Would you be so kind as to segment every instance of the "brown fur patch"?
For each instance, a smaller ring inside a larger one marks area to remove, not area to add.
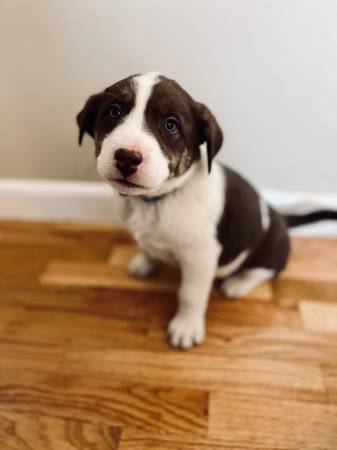
[[[120,124],[133,108],[135,104],[136,92],[135,94],[134,76],[131,76],[118,82],[107,88],[102,92],[89,97],[84,107],[78,115],[77,120],[80,129],[79,140],[80,145],[85,132],[95,139],[95,153],[96,157],[100,154],[101,146],[104,137]],[[118,104],[121,109],[121,116],[117,118],[111,118],[110,111],[112,104]]]

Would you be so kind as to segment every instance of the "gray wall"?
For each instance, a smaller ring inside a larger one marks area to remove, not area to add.
[[[313,191],[337,191],[337,2],[332,0],[137,0],[2,0],[0,4],[1,61],[0,80],[0,177],[92,180],[96,178],[93,154],[88,139],[83,149],[77,147],[77,134],[74,117],[88,95],[129,74],[151,70],[159,70],[176,79],[197,99],[208,104],[217,116],[226,133],[228,139],[220,157],[247,175],[261,187]]]

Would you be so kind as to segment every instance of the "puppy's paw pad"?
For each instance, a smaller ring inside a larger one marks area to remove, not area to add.
[[[244,278],[239,276],[233,276],[224,281],[221,287],[221,291],[225,296],[233,298],[237,298],[243,295],[247,292],[247,287]]]
[[[128,266],[128,273],[132,276],[139,278],[145,278],[149,277],[155,273],[157,268],[156,262],[145,255],[141,253],[134,257],[131,261]]]
[[[168,328],[168,333],[170,342],[172,346],[181,348],[188,349],[203,342],[205,334],[205,325],[203,317],[189,317],[177,315],[170,321]]]

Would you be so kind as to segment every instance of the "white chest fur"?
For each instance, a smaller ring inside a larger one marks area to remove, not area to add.
[[[148,203],[138,198],[136,201],[132,200],[129,206],[129,210],[126,215],[126,225],[142,249],[152,257],[168,263],[175,263],[176,259],[174,255],[174,250],[177,244],[175,236],[177,229],[177,223],[171,223],[170,217],[167,217],[166,210],[160,202],[156,203]]]
[[[222,169],[215,163],[213,167],[212,172],[209,176],[201,163],[181,188],[156,202],[146,202],[139,198],[129,198],[124,200],[124,223],[144,251],[156,259],[169,263],[179,263],[183,254],[190,252],[192,257],[194,247],[199,248],[210,239],[216,239],[216,227],[223,210],[225,189],[224,184],[224,175]]]

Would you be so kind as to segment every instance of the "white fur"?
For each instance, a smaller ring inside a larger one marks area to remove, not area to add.
[[[239,269],[240,267],[246,259],[249,253],[249,250],[244,250],[233,260],[229,263],[225,265],[218,267],[217,271],[216,272],[216,277],[219,278],[224,278],[228,276],[232,273]]]
[[[158,73],[153,72],[135,77],[133,81],[135,83],[136,97],[135,106],[120,125],[115,128],[103,140],[100,153],[97,159],[97,168],[100,175],[113,185],[119,192],[131,195],[137,195],[147,193],[150,191],[156,191],[169,176],[168,160],[163,153],[158,142],[155,138],[145,126],[144,121],[144,115],[147,103],[151,95],[154,86],[158,81]],[[114,163],[114,154],[118,148],[134,149],[142,153],[143,161],[136,172],[127,180],[138,185],[142,186],[142,188],[132,188],[123,186],[112,180],[122,178]]]
[[[177,264],[183,255],[187,253],[190,247],[195,247],[199,243],[204,247],[204,240],[209,234],[216,242],[216,225],[223,211],[224,199],[224,177],[222,169],[215,162],[213,171],[209,176],[203,161],[192,166],[187,178],[185,174],[178,178],[186,178],[181,187],[158,202],[149,203],[136,196],[126,198],[126,210],[125,223],[139,244],[150,256],[168,263]]]
[[[204,314],[200,314],[197,310],[193,315],[193,312],[189,311],[185,314],[181,312],[174,317],[170,322],[168,328],[168,332],[170,339],[172,345],[176,347],[180,347],[184,349],[190,348],[195,345],[203,342],[205,335],[205,325]]]
[[[270,222],[270,217],[268,205],[266,203],[263,198],[260,197],[259,204],[260,202],[260,210],[262,227],[265,231],[269,228]]]
[[[178,190],[173,192],[157,202],[149,203],[137,197],[128,197],[122,200],[124,204],[124,219],[125,223],[139,244],[151,258],[177,265],[181,268],[182,279],[179,291],[179,307],[176,315],[169,324],[168,331],[172,345],[188,348],[201,342],[204,336],[204,319],[210,292],[216,271],[218,259],[221,249],[216,237],[217,232],[216,227],[223,211],[224,199],[224,172],[218,164],[214,164],[210,175],[207,174],[207,163],[203,160],[195,165],[184,177],[184,181]]]
[[[236,298],[245,295],[259,284],[262,282],[272,278],[274,276],[275,272],[271,270],[263,268],[255,268],[253,269],[249,269],[244,271],[240,274],[235,275],[225,280],[221,287],[221,289],[225,295],[229,297]]]
[[[155,260],[151,258],[143,252],[138,253],[130,262],[128,266],[128,270],[129,274],[138,278],[145,278],[151,276],[155,272],[157,268],[157,264]]]

